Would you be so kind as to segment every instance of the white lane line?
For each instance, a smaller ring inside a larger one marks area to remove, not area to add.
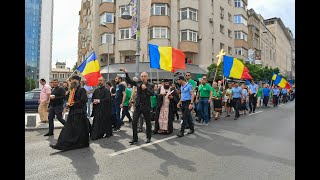
[[[107,154],[112,157],[113,156],[114,156],[128,152],[138,149],[142,148],[143,147],[149,146],[155,144],[165,141],[169,140],[170,139],[176,138],[179,137],[175,135],[167,138],[166,138],[154,141],[151,141],[153,142],[147,144],[143,144],[138,146],[133,147],[123,150],[111,153],[112,154]]]
[[[257,111],[257,112],[249,114],[248,116],[254,115],[260,113],[264,111]]]

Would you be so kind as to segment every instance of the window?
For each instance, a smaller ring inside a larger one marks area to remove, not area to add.
[[[230,47],[228,47],[228,54],[231,55],[232,55],[232,48]]]
[[[119,40],[131,39],[135,39],[132,37],[131,36],[131,28],[125,28],[127,29],[121,29],[120,30],[119,29],[120,33],[119,36],[120,34]]]
[[[222,43],[220,43],[220,50],[223,49],[224,49],[224,44]]]
[[[220,32],[224,34],[224,26],[220,24]]]
[[[125,11],[125,6],[120,6],[120,16],[119,16],[120,18]],[[130,6],[127,7],[129,11],[129,13],[132,17],[132,7]]]
[[[64,74],[58,74],[61,76],[58,78],[63,79],[64,78]]]
[[[57,74],[53,74],[53,78],[57,78]]]
[[[136,61],[136,56],[125,56],[125,63],[135,63]]]
[[[157,38],[169,39],[170,37],[170,29],[166,27],[152,27],[151,29],[150,27],[149,33],[149,37],[150,39]]]
[[[190,30],[182,30],[180,33],[180,41],[190,41],[197,42],[197,32]]]
[[[241,4],[242,0],[234,0],[235,6],[236,7],[241,7]]]
[[[241,15],[235,15],[234,18],[234,23],[236,24],[240,24],[241,23],[247,26],[247,19],[246,19]]]
[[[235,48],[235,54],[238,55],[248,57],[248,50],[243,48]]]
[[[231,23],[232,22],[231,18],[232,16],[229,12],[228,15],[228,19]]]
[[[180,10],[180,20],[189,19],[195,21],[197,21],[197,15],[198,11],[196,9],[190,8],[184,8]]]
[[[220,14],[222,20],[224,17],[224,8],[220,7]]]
[[[158,15],[165,16],[165,15],[169,16],[169,13],[170,9],[168,4],[158,3],[154,3],[153,5],[152,3],[151,11],[151,15]]]
[[[114,42],[113,43],[114,37],[114,35],[110,33],[105,33],[101,35],[101,44],[107,44],[105,43],[113,44]]]
[[[232,32],[229,28],[228,30],[228,37],[232,38],[232,34],[231,36]]]
[[[112,2],[113,4],[114,0],[101,0],[101,3],[106,2]]]
[[[235,31],[235,39],[241,39],[247,41],[247,34],[242,31]]]
[[[114,23],[114,14],[112,13],[103,13],[100,17],[100,24],[107,23]]]

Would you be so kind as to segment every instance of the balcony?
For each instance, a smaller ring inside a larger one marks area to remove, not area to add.
[[[171,0],[151,0],[151,4],[156,3],[166,3],[170,5],[171,4]]]
[[[105,25],[107,26],[107,28],[102,26],[99,26],[99,33],[100,35],[104,33],[114,33],[114,26],[116,25],[109,23]]]
[[[170,46],[170,41],[171,40],[167,39],[153,38],[155,39],[151,39],[147,42],[151,44],[155,44],[159,46]]]
[[[197,42],[187,41],[181,41],[179,44],[180,50],[184,51],[182,52],[198,53],[199,53],[199,44]]]
[[[119,17],[118,20],[118,29],[127,28],[131,27],[129,28],[131,28],[132,24],[132,19],[128,20],[123,19]]]
[[[244,48],[248,50],[249,49],[248,46],[248,42],[244,40],[240,39],[235,39],[234,42],[234,47],[237,48],[243,47]]]
[[[136,46],[137,48],[136,43],[137,43],[136,40],[132,39],[128,39],[126,40],[118,40],[118,44],[117,48],[118,46],[118,51],[136,51]]]
[[[195,9],[199,9],[199,1],[191,0],[183,0],[183,3],[180,3],[180,7],[178,8],[184,8],[189,7]]]
[[[199,29],[199,25],[197,21],[195,21],[188,19],[183,19],[185,20],[180,20],[180,29],[182,30],[189,29],[195,31],[197,31],[198,33]]]
[[[116,11],[115,7],[115,3],[105,2],[101,4],[100,3],[99,10],[99,15],[100,15],[105,12],[115,13]]]
[[[103,54],[108,54],[108,44],[103,44],[99,46],[99,51],[98,51],[100,55]],[[109,54],[114,54],[114,45],[113,44],[109,44]]]
[[[149,27],[159,26],[164,27],[169,27],[169,28],[171,27],[171,23],[170,18],[169,16],[151,16],[150,19],[149,23]]]

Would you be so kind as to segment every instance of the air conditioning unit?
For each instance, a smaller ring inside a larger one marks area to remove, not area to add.
[[[198,37],[198,40],[202,40],[202,35],[198,35],[197,39]]]
[[[213,23],[213,18],[210,17],[209,20],[210,23]]]

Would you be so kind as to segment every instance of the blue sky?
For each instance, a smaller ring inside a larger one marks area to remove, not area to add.
[[[78,14],[81,7],[81,0],[54,0],[54,6],[53,29],[53,38],[52,61],[53,67],[57,61],[62,62],[66,62],[68,67],[72,68],[77,60],[78,36],[79,15]],[[295,0],[248,0],[248,9],[253,8],[255,12],[262,15],[266,19],[274,17],[280,17],[286,26],[290,28],[295,37]]]

